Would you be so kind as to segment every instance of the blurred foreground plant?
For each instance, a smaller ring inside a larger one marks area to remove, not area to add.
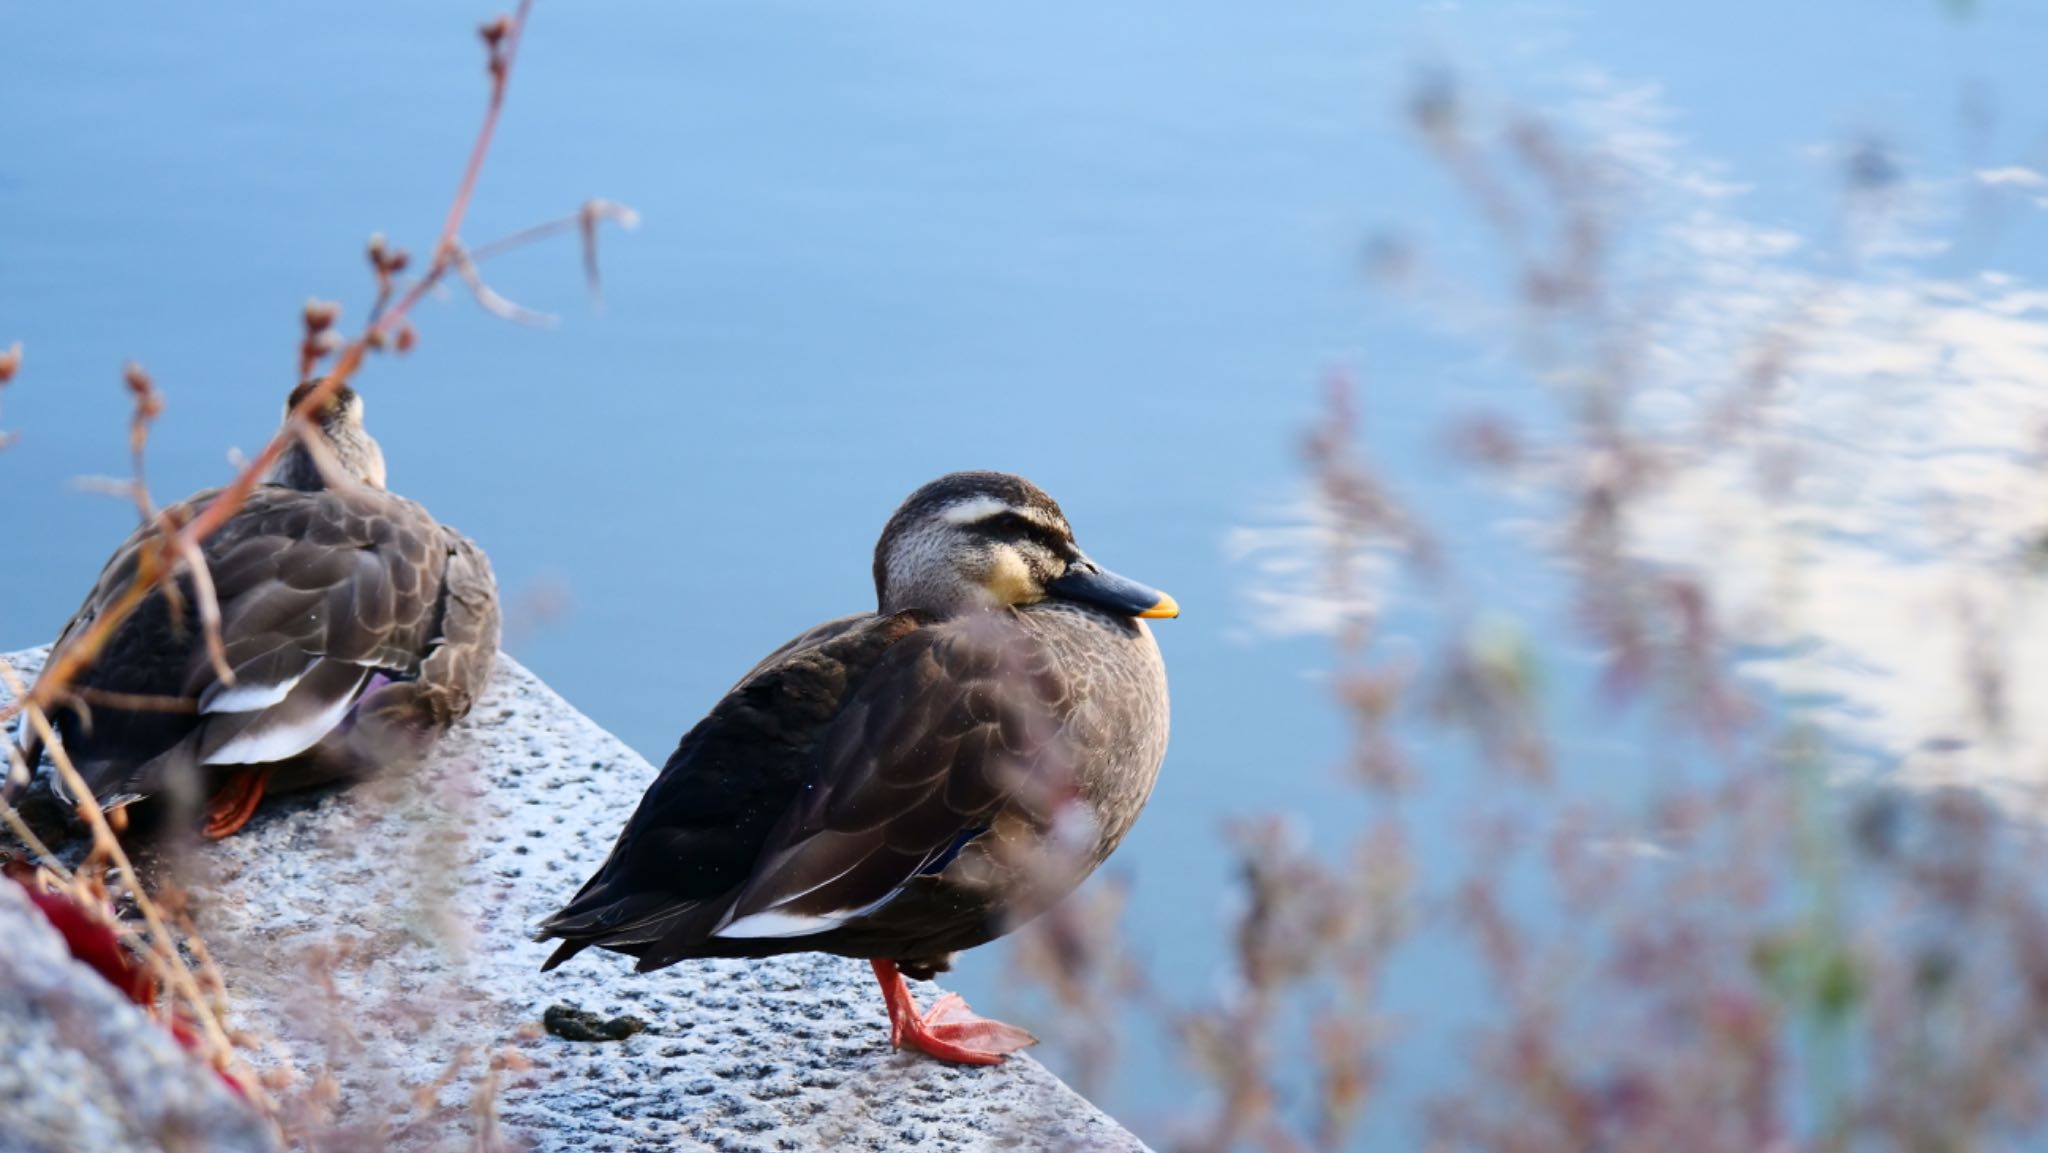
[[[1219,995],[1178,1005],[1137,973],[1119,972],[1115,987],[1139,990],[1207,1091],[1171,1146],[1192,1151],[1340,1149],[1361,1141],[1363,1119],[1412,1148],[1510,1152],[2028,1149],[2048,1140],[2048,845],[2024,802],[2001,805],[1982,789],[1847,779],[1834,733],[1736,678],[1738,633],[1712,579],[1722,555],[1762,556],[1781,617],[1799,611],[1799,537],[1745,524],[1759,549],[1710,555],[1703,569],[1661,558],[1644,540],[1681,495],[1735,486],[1766,509],[1788,502],[1801,473],[1784,403],[1807,350],[1826,344],[1842,291],[1818,280],[1797,283],[1748,317],[1674,315],[1659,252],[1631,248],[1629,167],[1540,116],[1479,117],[1451,76],[1428,76],[1408,106],[1414,129],[1504,258],[1508,300],[1483,332],[1514,353],[1519,387],[1499,406],[1455,420],[1444,442],[1563,578],[1565,634],[1592,647],[1592,670],[1541,647],[1375,471],[1362,448],[1352,388],[1340,380],[1303,453],[1326,532],[1325,582],[1332,605],[1372,605],[1358,558],[1369,551],[1402,557],[1436,638],[1420,659],[1381,649],[1371,610],[1352,611],[1338,632],[1333,699],[1352,721],[1348,767],[1368,814],[1346,851],[1313,850],[1285,819],[1248,818],[1228,832],[1240,892]],[[1959,588],[1957,626],[1974,638],[1954,676],[1976,698],[1975,729],[1948,739],[1998,748],[2009,725],[1994,605],[2021,605],[2031,566],[1995,567],[1992,593]],[[1097,958],[1129,956],[1111,915],[1057,910],[1018,957],[1023,974],[1081,1005]],[[1622,788],[1588,790],[1560,715],[1577,676],[1617,736],[1643,730]],[[1843,158],[1850,238],[1883,236],[1903,177],[1880,146],[1865,143]],[[1461,299],[1406,241],[1372,245],[1369,271],[1396,293]],[[1680,325],[1723,325],[1743,351],[1722,371],[1673,360]],[[1463,859],[1413,849],[1449,831],[1422,826],[1417,798],[1450,792],[1469,836]],[[1388,991],[1404,973],[1443,1008],[1425,1020],[1397,1009]],[[1415,1054],[1448,1048],[1463,1071],[1417,1083]],[[1100,1070],[1112,1044],[1097,1016],[1081,1067]],[[1688,397],[1687,419],[1672,419],[1672,395]]]
[[[90,837],[84,854],[63,856],[48,847],[18,811],[0,801],[0,820],[37,864],[13,866],[46,909],[54,910],[69,938],[98,950],[96,964],[147,1008],[164,1016],[178,1036],[301,1146],[379,1150],[401,1135],[376,1118],[335,1124],[336,1084],[329,1070],[304,1083],[295,1070],[271,1065],[259,1076],[244,1056],[262,1042],[228,1031],[229,996],[191,915],[172,857],[141,871],[117,837],[123,814],[102,812],[52,732],[47,713],[61,702],[89,710],[93,700],[72,687],[112,634],[153,593],[192,601],[224,684],[233,680],[219,649],[219,612],[199,543],[235,514],[294,437],[323,459],[311,416],[378,351],[408,352],[418,339],[411,317],[414,307],[451,274],[460,277],[482,308],[524,323],[546,318],[505,301],[483,280],[478,265],[489,257],[564,231],[580,235],[591,292],[598,293],[597,233],[600,223],[636,224],[633,211],[607,200],[589,200],[577,212],[471,249],[460,238],[532,8],[532,0],[521,0],[515,13],[494,18],[480,28],[490,86],[486,111],[429,258],[415,276],[410,255],[374,235],[366,250],[375,290],[368,318],[356,337],[339,336],[340,305],[310,300],[303,311],[296,375],[280,387],[317,379],[275,435],[195,518],[179,521],[158,510],[146,484],[145,457],[150,426],[164,412],[164,399],[147,371],[130,363],[123,376],[134,402],[130,430],[132,479],[97,485],[132,502],[156,540],[118,601],[71,642],[51,653],[31,685],[0,660],[0,676],[13,702],[0,708],[0,732],[17,720],[38,734]],[[483,1152],[505,1147],[494,1123],[496,1078],[517,1056],[483,1055],[465,1147]],[[10,383],[21,361],[21,345],[0,352],[0,387]],[[444,830],[423,835],[416,853],[448,852]],[[8,742],[8,773],[25,779],[34,770]],[[321,978],[335,958],[306,958],[315,987],[333,988]],[[334,1018],[342,1034],[352,1014],[390,1010],[389,1006],[354,1004]],[[444,1081],[469,1074],[467,1058],[446,1072]],[[435,891],[427,885],[420,896],[431,907]]]

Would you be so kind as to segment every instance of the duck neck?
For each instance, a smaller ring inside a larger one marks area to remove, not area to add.
[[[974,613],[991,611],[1003,607],[986,590],[974,585],[942,579],[913,579],[901,583],[887,582],[878,592],[879,613],[884,616],[900,612],[915,610],[940,620]]]
[[[319,434],[329,466],[343,478],[381,489],[385,487],[385,469],[381,450],[373,438],[358,427],[330,425],[321,427]],[[294,436],[264,477],[266,483],[304,491],[323,491],[335,486],[303,438]]]
[[[302,441],[293,439],[269,469],[264,478],[264,483],[308,492],[325,490],[328,486],[320,467]]]

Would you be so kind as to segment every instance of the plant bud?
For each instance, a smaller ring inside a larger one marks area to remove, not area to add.
[[[309,334],[319,334],[331,328],[339,318],[341,307],[337,302],[309,299],[304,306],[304,323]]]

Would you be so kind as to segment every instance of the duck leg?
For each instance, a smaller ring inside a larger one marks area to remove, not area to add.
[[[1036,1038],[1027,1031],[1008,1024],[976,1016],[956,993],[944,993],[928,1011],[920,1011],[898,966],[893,961],[877,959],[870,962],[882,989],[891,1022],[891,1046],[900,1049],[913,1049],[939,1059],[957,1063],[986,1065],[1001,1064],[1006,1054],[1036,1043]]]
[[[201,831],[205,839],[218,840],[237,832],[251,819],[264,795],[270,767],[266,765],[254,765],[234,769],[226,784],[208,801],[206,819]]]

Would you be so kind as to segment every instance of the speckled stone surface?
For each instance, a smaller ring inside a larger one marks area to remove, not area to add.
[[[224,1086],[209,1068],[183,1051],[163,1029],[92,970],[72,959],[64,942],[16,884],[0,880],[0,1055],[0,1153],[128,1153],[134,1151],[257,1153],[277,1148],[271,1129]]]
[[[517,665],[504,659],[486,698],[414,778],[270,803],[242,834],[201,851],[195,883],[201,926],[223,969],[243,1028],[262,1042],[262,1061],[296,1077],[296,1098],[327,1105],[333,1124],[373,1130],[394,1149],[469,1149],[487,1126],[506,1147],[542,1150],[1141,1150],[1143,1145],[1026,1056],[995,1068],[960,1068],[889,1050],[884,1009],[865,962],[809,955],[763,962],[691,961],[645,977],[630,973],[630,960],[593,950],[549,975],[537,971],[549,950],[527,934],[593,870],[656,770]],[[553,1005],[643,1020],[645,1029],[621,1041],[566,1041],[541,1029],[543,1013]],[[9,658],[33,668],[40,653]]]

